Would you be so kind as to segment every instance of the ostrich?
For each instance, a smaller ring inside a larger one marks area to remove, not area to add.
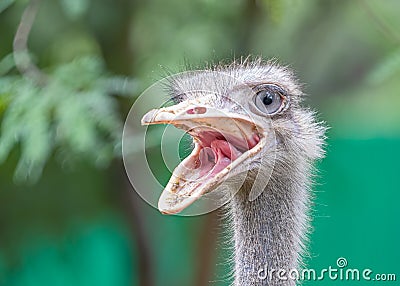
[[[303,95],[301,88],[291,70],[274,62],[259,59],[235,61],[230,64],[219,64],[202,73],[189,73],[174,77],[170,82],[170,93],[177,104],[172,106],[149,111],[142,119],[142,125],[157,124],[172,124],[184,130],[193,137],[194,148],[191,154],[178,165],[159,200],[159,210],[165,214],[174,214],[180,212],[201,197],[210,193],[228,189],[232,195],[227,207],[233,234],[234,248],[234,286],[259,285],[295,285],[296,281],[292,279],[296,272],[289,272],[303,265],[301,260],[309,228],[309,208],[311,200],[310,189],[312,181],[315,160],[323,157],[325,126],[315,118],[315,113],[309,109],[301,106]],[[237,183],[237,178],[245,172],[244,181]],[[257,173],[261,179],[256,184]]]

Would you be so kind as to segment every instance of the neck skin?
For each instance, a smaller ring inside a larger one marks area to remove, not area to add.
[[[290,172],[278,175],[275,171],[264,190],[256,200],[249,202],[248,197],[250,187],[243,186],[231,200],[231,209],[233,216],[234,242],[235,248],[235,286],[242,286],[265,285],[271,286],[278,285],[296,285],[295,281],[291,279],[283,280],[279,278],[278,269],[284,269],[287,273],[281,276],[288,277],[288,272],[293,269],[298,269],[301,249],[308,223],[307,211],[309,202],[308,178],[303,175]]]

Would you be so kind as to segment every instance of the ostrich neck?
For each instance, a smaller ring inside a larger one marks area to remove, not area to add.
[[[233,198],[231,204],[233,216],[234,241],[235,245],[235,286],[272,285],[295,285],[295,281],[278,279],[278,269],[289,271],[298,267],[299,256],[304,238],[307,221],[307,207],[308,203],[307,178],[299,174],[288,174],[281,176],[273,176],[264,190],[256,200],[248,201],[249,188],[243,187]]]

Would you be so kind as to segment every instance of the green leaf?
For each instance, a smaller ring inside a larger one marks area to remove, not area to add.
[[[367,79],[370,83],[377,84],[381,83],[398,73],[400,73],[400,50],[397,50],[397,51],[393,53],[377,65],[368,76]]]
[[[90,1],[88,0],[60,0],[61,5],[63,9],[66,14],[70,19],[74,20],[84,15],[88,9],[90,5]]]
[[[0,76],[7,74],[15,65],[14,58],[13,59],[13,54],[10,54],[6,56],[0,61]]]
[[[15,2],[15,0],[1,0],[0,3],[0,13],[1,13]]]

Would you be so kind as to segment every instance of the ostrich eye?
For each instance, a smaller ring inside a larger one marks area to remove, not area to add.
[[[272,85],[266,85],[257,88],[255,97],[254,98],[254,102],[256,106],[260,111],[269,115],[275,114],[281,110],[284,106],[284,97],[283,92],[279,87]]]

